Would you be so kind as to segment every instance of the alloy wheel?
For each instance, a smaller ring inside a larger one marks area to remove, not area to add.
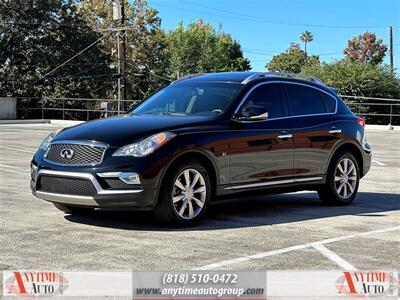
[[[334,181],[335,187],[337,193],[341,198],[346,199],[350,198],[353,194],[355,190],[357,183],[357,171],[354,163],[351,159],[347,158],[343,158],[338,164],[335,171]]]
[[[178,176],[175,182],[172,195],[173,205],[176,212],[181,218],[189,220],[195,218],[202,211],[205,204],[206,199],[207,191],[205,180],[202,174],[198,171],[194,169],[184,169]]]

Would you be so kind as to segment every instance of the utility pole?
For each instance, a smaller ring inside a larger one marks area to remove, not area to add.
[[[393,51],[394,51],[393,48],[393,27],[391,26],[389,27],[390,37],[390,66],[391,74],[394,75],[394,65],[393,54],[394,56]]]
[[[120,66],[121,64],[120,70],[122,78],[121,79],[121,96],[123,100],[127,100],[126,85],[126,30],[122,30],[121,33],[122,34],[121,49],[120,51],[121,55]],[[125,29],[125,0],[120,0],[121,2],[121,27]],[[125,111],[125,105],[123,105],[124,109]],[[125,102],[122,103],[125,104]]]
[[[125,0],[114,0],[113,5],[113,21],[119,21],[121,26],[121,30],[116,30],[117,34],[117,44],[118,66],[118,114],[120,114],[121,108],[121,102],[127,98],[126,91],[126,41],[125,18]]]
[[[121,32],[117,31],[117,50],[118,68],[118,81],[117,86],[118,84],[117,91],[117,97],[118,101],[117,106],[118,106],[117,111],[118,115],[120,115],[121,105],[121,65],[120,60],[121,62],[120,47],[120,33]]]

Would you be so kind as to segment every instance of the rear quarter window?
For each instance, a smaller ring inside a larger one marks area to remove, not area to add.
[[[301,85],[297,84],[284,84],[287,92],[290,109],[290,115],[293,116],[305,115],[322,114],[328,112],[328,108],[332,106],[330,102],[326,107],[326,101],[324,95],[326,93],[321,92],[314,88]]]
[[[334,113],[336,109],[336,104],[337,100],[333,97],[325,93],[320,92],[325,104],[327,114],[328,113]]]

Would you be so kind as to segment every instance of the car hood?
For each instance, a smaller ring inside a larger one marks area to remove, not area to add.
[[[120,147],[159,132],[167,131],[179,128],[190,127],[201,124],[205,124],[216,118],[213,116],[179,116],[139,115],[123,115],[123,116],[101,119],[84,123],[73,127],[67,128],[60,132],[54,139],[54,141],[67,140],[78,140],[102,142],[108,144],[112,147]]]

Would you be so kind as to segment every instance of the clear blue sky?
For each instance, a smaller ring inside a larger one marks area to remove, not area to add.
[[[343,50],[346,46],[347,40],[354,36],[367,31],[375,32],[379,38],[383,39],[385,44],[389,46],[389,31],[386,27],[390,25],[394,26],[394,45],[395,66],[399,73],[400,67],[400,0],[148,0],[149,5],[157,9],[162,20],[162,27],[167,30],[175,28],[181,19],[185,24],[200,18],[217,26],[222,25],[223,31],[230,34],[239,41],[246,57],[250,59],[253,70],[258,71],[264,71],[265,63],[270,60],[272,55],[286,50],[291,42],[301,43],[298,35],[305,30],[310,30],[314,36],[314,41],[307,46],[309,54],[319,54],[321,59],[328,62],[343,58]],[[388,53],[385,58],[385,63],[389,63]]]

